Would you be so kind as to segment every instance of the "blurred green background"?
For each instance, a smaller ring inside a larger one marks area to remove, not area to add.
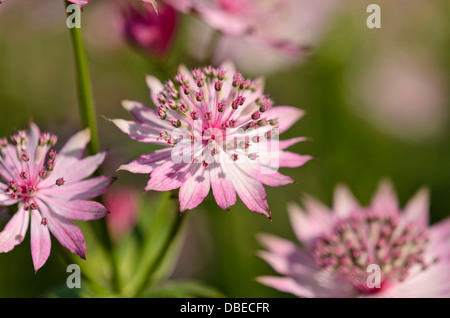
[[[293,105],[306,111],[306,116],[283,135],[282,139],[298,136],[310,137],[311,141],[295,145],[291,150],[318,158],[299,168],[281,170],[298,183],[278,188],[265,187],[272,212],[273,221],[249,211],[240,201],[228,212],[219,209],[210,194],[203,204],[189,213],[189,226],[173,277],[197,279],[216,288],[231,297],[291,297],[253,281],[256,276],[274,274],[273,270],[254,254],[260,247],[254,236],[262,231],[294,240],[285,205],[307,192],[331,206],[333,189],[339,183],[348,184],[361,204],[368,204],[381,178],[387,177],[394,182],[402,206],[422,185],[431,189],[431,224],[450,216],[450,80],[450,4],[447,0],[422,1],[342,1],[327,31],[310,57],[289,67],[266,75],[266,91],[278,105]],[[32,118],[41,128],[58,134],[60,146],[71,134],[81,129],[77,104],[73,58],[69,33],[66,27],[63,1],[45,0],[11,0],[0,7],[0,136],[8,136],[25,127]],[[162,80],[167,79],[155,60],[129,47],[121,37],[117,10],[121,1],[94,0],[85,9],[82,20],[95,96],[102,147],[109,150],[102,173],[120,177],[116,185],[133,187],[142,193],[148,177],[115,171],[116,167],[156,148],[130,140],[105,118],[131,118],[118,104],[124,98],[151,104],[144,78],[146,74],[154,74]],[[65,283],[67,275],[57,250],[53,248],[49,261],[38,273],[34,274],[28,238],[8,254],[0,254],[0,297],[27,297],[44,296],[53,289]],[[187,30],[192,18],[181,17],[178,34],[167,62],[169,75],[174,76],[178,62],[194,68],[198,62],[187,53]],[[378,3],[382,9],[382,29],[368,29],[366,8],[369,3]],[[402,105],[401,111],[390,111],[385,105]],[[149,200],[156,200],[160,194],[151,192]],[[88,252],[91,238],[87,237]]]

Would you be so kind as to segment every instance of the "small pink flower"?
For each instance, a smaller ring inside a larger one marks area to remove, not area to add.
[[[284,106],[272,107],[273,101],[263,93],[263,81],[246,79],[236,71],[232,63],[226,62],[218,68],[208,67],[189,71],[182,65],[174,81],[169,80],[163,84],[151,75],[147,77],[151,98],[157,109],[152,109],[138,102],[124,101],[123,105],[138,122],[117,119],[113,121],[122,131],[138,141],[167,147],[142,156],[128,165],[124,165],[119,168],[135,173],[152,173],[145,190],[167,191],[179,188],[180,210],[192,209],[201,203],[208,194],[211,188],[217,204],[223,209],[228,210],[236,201],[236,192],[250,210],[271,216],[263,184],[271,186],[280,186],[294,182],[291,178],[283,175],[276,170],[280,167],[299,167],[312,158],[285,151],[287,147],[306,139],[296,138],[280,142],[277,137],[303,116],[303,111],[293,107]]]
[[[173,39],[176,30],[177,22],[177,13],[173,8],[167,5],[160,5],[158,15],[153,9],[148,6],[143,6],[141,10],[131,6],[124,10],[123,15],[123,32],[125,37],[130,43],[154,56],[163,57],[167,52]]]
[[[104,202],[107,210],[111,212],[107,219],[111,233],[116,240],[133,228],[136,222],[138,208],[139,194],[134,190],[130,188],[125,188],[118,188],[108,191],[104,196]]]
[[[307,212],[302,211],[298,205],[293,204],[288,207],[293,229],[303,248],[287,240],[267,235],[260,236],[262,244],[269,250],[258,254],[265,260],[279,273],[285,277],[259,277],[258,282],[301,297],[450,297],[450,250],[449,246],[450,230],[450,218],[431,227],[428,226],[428,216],[429,198],[428,191],[422,189],[412,198],[401,213],[395,193],[389,183],[383,182],[368,208],[361,207],[347,188],[340,186],[336,188],[332,212],[318,201],[308,197],[304,202]],[[379,281],[377,286],[375,274],[377,265],[379,269]]]
[[[73,136],[58,153],[51,148],[56,144],[57,137],[48,133],[41,133],[38,127],[32,123],[29,133],[22,131],[11,137],[12,145],[5,139],[0,139],[1,154],[0,159],[0,175],[5,183],[0,182],[0,206],[6,206],[17,205],[17,211],[9,221],[0,234],[0,253],[10,252],[14,247],[22,242],[26,234],[31,216],[31,250],[34,267],[36,271],[44,265],[49,256],[51,247],[50,231],[65,248],[85,259],[86,246],[82,232],[69,220],[95,220],[103,217],[108,213],[102,204],[88,200],[104,193],[115,178],[103,176],[87,179],[99,166],[105,158],[104,152],[82,159],[83,152],[90,139],[90,133],[88,129],[82,131]]]

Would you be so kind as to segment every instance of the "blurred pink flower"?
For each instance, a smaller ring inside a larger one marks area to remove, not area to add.
[[[175,79],[175,83],[169,80],[164,84],[152,76],[146,77],[152,101],[159,108],[155,110],[137,102],[124,101],[123,105],[138,122],[117,119],[113,121],[122,131],[137,141],[169,147],[145,155],[130,163],[119,168],[135,173],[151,173],[151,177],[145,190],[167,191],[179,188],[180,210],[192,209],[201,203],[208,194],[211,186],[217,204],[223,209],[228,210],[236,201],[236,192],[249,209],[271,217],[263,184],[271,186],[279,186],[292,183],[292,179],[279,173],[277,167],[299,167],[312,158],[283,150],[305,138],[297,138],[278,142],[278,134],[285,131],[303,116],[303,111],[294,107],[282,106],[272,107],[273,101],[263,93],[264,84],[261,79],[253,81],[245,78],[237,72],[230,61],[215,69],[211,67],[189,71],[182,65]]]
[[[171,6],[160,4],[158,13],[148,6],[144,6],[140,9],[136,8],[131,5],[126,8],[123,13],[123,32],[125,37],[130,43],[148,53],[157,57],[163,57],[167,52],[174,37],[177,25],[177,13]]]
[[[318,201],[308,197],[304,202],[307,214],[296,205],[290,205],[288,208],[293,229],[303,248],[290,241],[269,235],[262,235],[259,239],[268,250],[258,254],[284,277],[259,277],[258,282],[301,297],[450,297],[450,275],[448,269],[450,265],[450,218],[429,228],[428,221],[429,194],[425,189],[420,190],[409,202],[401,214],[395,192],[389,184],[385,182],[380,187],[369,207],[362,208],[347,188],[340,186],[336,188],[332,212]],[[371,263],[380,266],[380,283],[379,287],[368,284],[369,279],[374,282],[369,276],[374,271],[367,268]]]
[[[13,145],[9,144],[6,139],[1,139],[1,154],[0,175],[6,184],[0,182],[0,205],[7,206],[18,204],[18,209],[0,234],[0,253],[8,252],[23,241],[27,231],[31,214],[31,250],[34,267],[36,271],[44,265],[49,256],[51,247],[50,231],[65,248],[85,259],[86,246],[82,232],[69,220],[94,220],[104,217],[108,212],[101,204],[88,200],[104,193],[115,178],[103,176],[87,179],[99,166],[105,158],[105,153],[99,153],[81,160],[86,144],[90,141],[90,130],[83,130],[72,137],[65,145],[58,154],[52,149],[57,140],[55,135],[41,132],[35,124],[31,124],[31,128],[29,132],[22,131],[11,137]]]
[[[355,71],[350,78],[353,92],[357,99],[353,105],[356,111],[379,129],[407,141],[422,141],[439,134],[446,129],[450,113],[447,106],[449,97],[445,75],[432,59],[411,51],[403,50],[401,53],[389,46],[384,54],[378,53],[372,62],[356,66]]]
[[[118,188],[108,191],[104,196],[104,203],[107,209],[110,213],[107,218],[108,224],[112,235],[116,239],[127,233],[133,228],[136,222],[138,208],[139,194],[134,190],[130,188],[125,188]]]
[[[90,0],[67,0],[67,1],[78,5],[82,7],[84,5],[89,4]]]
[[[213,53],[213,59],[215,63],[230,59],[236,62],[243,71],[256,71],[261,72],[261,68],[272,71],[280,67],[284,67],[308,56],[312,47],[315,47],[329,22],[331,16],[336,10],[338,3],[334,0],[285,0],[271,1],[249,0],[216,0],[207,2],[199,0],[187,0],[179,2],[175,0],[165,0],[170,4],[182,12],[194,12],[207,24],[197,23],[192,25],[189,44],[193,55],[199,58],[208,58],[210,43],[214,41],[214,34],[213,29],[220,31],[220,36]]]

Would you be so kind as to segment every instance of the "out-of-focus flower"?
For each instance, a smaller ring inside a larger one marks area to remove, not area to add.
[[[213,62],[217,63],[227,59],[235,61],[240,69],[248,72],[265,70],[272,71],[291,64],[309,55],[312,47],[316,46],[337,7],[336,1],[324,0],[313,1],[307,0],[279,0],[275,1],[247,0],[217,0],[208,2],[196,0],[177,1],[165,0],[182,12],[195,12],[204,23],[193,24],[190,34],[191,54],[199,58],[203,58],[210,53],[210,44],[213,40],[214,34],[213,29],[220,31],[221,35],[213,52]]]
[[[82,7],[87,4],[89,4],[90,0],[66,0],[69,2],[79,5],[81,7]]]
[[[56,136],[48,133],[40,133],[39,127],[32,123],[29,133],[22,131],[11,137],[12,145],[5,139],[1,139],[0,175],[5,183],[0,183],[0,205],[5,206],[17,205],[17,210],[0,234],[0,253],[8,252],[23,241],[27,231],[31,217],[31,250],[34,267],[36,271],[44,265],[49,256],[51,247],[50,231],[64,247],[84,259],[86,248],[83,233],[69,220],[81,220],[85,221],[99,219],[108,213],[104,206],[96,202],[88,200],[104,193],[115,178],[103,176],[87,179],[99,166],[105,158],[104,152],[82,159],[83,152],[90,139],[90,130],[83,130],[72,137],[65,145],[58,154],[52,148],[57,140]]]
[[[177,25],[177,14],[175,10],[168,5],[160,4],[158,13],[148,6],[144,6],[140,9],[131,5],[126,8],[123,13],[123,32],[126,39],[132,44],[138,48],[143,50],[148,53],[157,57],[163,57],[167,52],[173,39]]]
[[[390,49],[388,54],[378,54],[373,62],[355,67],[355,71],[350,78],[357,101],[353,104],[358,113],[380,129],[399,138],[411,141],[423,140],[431,137],[441,132],[445,129],[449,114],[447,106],[448,96],[445,76],[433,62],[412,52],[394,53]]]
[[[134,190],[130,188],[123,188],[118,188],[108,191],[104,196],[104,203],[107,209],[110,213],[107,219],[111,233],[116,240],[131,230],[135,226],[138,209],[139,194]]]
[[[303,244],[302,249],[291,241],[268,235],[260,236],[262,244],[269,250],[258,254],[265,260],[279,273],[285,277],[259,277],[258,281],[274,288],[303,297],[450,297],[450,274],[448,270],[450,263],[450,218],[429,228],[428,221],[429,194],[425,189],[420,190],[409,202],[401,213],[395,193],[389,183],[383,183],[374,197],[369,207],[361,208],[348,189],[339,185],[336,189],[332,213],[328,208],[312,198],[305,200],[306,213],[296,205],[289,206],[292,227],[297,237]],[[371,275],[379,273],[377,286],[377,277]],[[373,270],[378,266],[379,271]]]
[[[283,132],[303,116],[303,111],[293,107],[284,106],[272,107],[273,101],[263,93],[263,80],[247,80],[236,70],[231,62],[226,62],[216,69],[211,67],[189,71],[181,65],[174,82],[169,80],[163,84],[151,75],[146,78],[152,100],[158,108],[154,110],[138,102],[124,101],[123,106],[136,118],[137,122],[118,119],[112,121],[123,131],[137,141],[159,145],[170,146],[141,157],[127,165],[122,165],[120,169],[136,173],[152,173],[145,190],[167,191],[179,188],[180,210],[192,209],[201,203],[208,194],[211,186],[216,202],[221,208],[226,210],[236,202],[236,192],[249,209],[271,217],[263,184],[271,186],[279,186],[292,183],[292,179],[279,173],[277,169],[281,167],[299,167],[312,158],[283,150],[305,138],[296,138],[285,141],[278,141],[278,134]]]

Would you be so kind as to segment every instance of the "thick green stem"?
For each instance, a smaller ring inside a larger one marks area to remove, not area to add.
[[[83,40],[82,33],[80,28],[72,27],[74,28],[69,28],[70,32],[74,54],[76,70],[78,95],[78,100],[80,115],[83,127],[90,127],[91,139],[88,146],[91,154],[97,154],[100,150],[100,144],[96,119],[96,114],[93,95],[90,78],[86,51]],[[118,281],[118,268],[115,260],[113,244],[111,238],[105,219],[104,218],[95,222],[97,223],[93,225],[97,235],[103,244],[103,246],[110,258],[113,274],[113,287],[115,290],[119,290]],[[67,6],[71,3],[64,1]]]
[[[95,108],[89,72],[87,60],[87,56],[80,28],[73,27],[68,30],[70,30],[76,65],[78,94],[80,115],[84,127],[89,127],[91,131],[91,140],[89,146],[91,154],[99,153],[100,149],[100,145],[95,115]]]

